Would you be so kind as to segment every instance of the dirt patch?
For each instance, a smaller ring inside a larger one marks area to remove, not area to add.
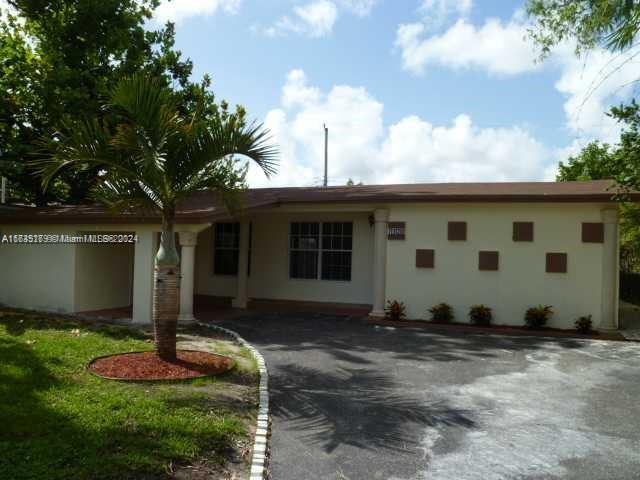
[[[113,355],[96,359],[89,366],[90,371],[107,378],[127,380],[175,380],[197,378],[220,374],[229,370],[234,366],[234,361],[228,357],[207,352],[184,350],[177,350],[177,360],[170,362],[161,359],[156,352],[139,352]]]

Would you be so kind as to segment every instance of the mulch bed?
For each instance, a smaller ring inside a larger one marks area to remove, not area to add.
[[[511,326],[507,325],[481,326],[469,324],[457,323],[437,323],[420,320],[410,320],[394,321],[383,319],[369,319],[369,323],[380,325],[395,327],[403,327],[441,330],[464,331],[482,333],[510,335],[533,336],[565,337],[576,338],[625,341],[625,339],[619,332],[595,332],[587,334],[581,334],[574,330],[565,330],[548,327],[544,327],[537,329],[533,329],[526,327]]]
[[[89,370],[98,375],[109,379],[130,380],[175,380],[190,379],[215,375],[226,372],[234,366],[234,360],[228,357],[206,352],[186,350],[178,350],[176,362],[169,362],[161,359],[154,351],[148,352],[135,352],[96,358],[88,366]]]

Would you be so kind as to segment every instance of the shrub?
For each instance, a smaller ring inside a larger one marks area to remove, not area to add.
[[[538,306],[532,307],[527,310],[525,316],[525,322],[528,327],[533,328],[539,328],[545,325],[552,316],[554,312],[551,305],[539,305]]]
[[[490,325],[492,318],[492,309],[482,304],[470,306],[469,316],[471,323],[478,325]]]
[[[406,317],[406,308],[403,302],[399,302],[395,300],[393,301],[388,301],[385,310],[386,318],[395,321],[400,321]]]
[[[576,329],[579,333],[590,333],[592,330],[592,318],[591,314],[586,316],[582,316],[577,319],[574,324]]]
[[[431,321],[439,323],[450,323],[454,318],[453,309],[449,304],[445,303],[439,303],[430,308],[429,311],[431,315]]]

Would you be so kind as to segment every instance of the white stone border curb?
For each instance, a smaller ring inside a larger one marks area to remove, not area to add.
[[[249,350],[257,363],[260,377],[259,386],[259,401],[257,421],[253,450],[249,480],[262,480],[266,478],[267,470],[267,455],[269,420],[269,404],[268,381],[268,373],[265,361],[261,353],[252,345],[234,331],[216,325],[199,322],[195,322],[200,326],[212,329],[220,332],[230,337]]]

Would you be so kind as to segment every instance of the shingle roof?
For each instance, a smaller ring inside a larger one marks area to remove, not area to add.
[[[453,183],[344,186],[322,187],[296,187],[249,189],[243,195],[241,208],[254,209],[289,204],[322,203],[349,203],[454,202],[584,202],[614,202],[613,196],[617,193],[614,184],[609,180],[576,182],[516,182],[494,183]],[[139,212],[114,213],[97,204],[93,205],[70,205],[41,208],[21,206],[0,206],[0,223],[157,223],[158,215]],[[203,191],[196,194],[180,205],[177,212],[177,222],[182,223],[197,223],[208,222],[228,215],[217,194]],[[628,194],[629,200],[640,201],[640,192],[632,192]]]

